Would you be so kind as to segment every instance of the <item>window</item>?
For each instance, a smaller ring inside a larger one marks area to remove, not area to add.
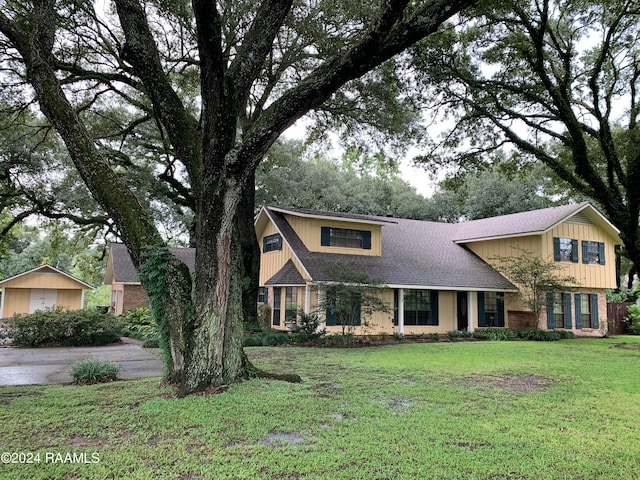
[[[262,304],[268,303],[268,287],[259,287],[258,292],[258,303],[264,303]]]
[[[554,261],[560,261],[578,263],[578,241],[574,239],[566,238],[557,238],[557,237],[553,239],[554,243]]]
[[[575,294],[575,302],[576,324],[577,329],[588,328],[599,329],[598,308],[598,295],[594,294]]]
[[[567,293],[559,293],[547,293],[547,329],[552,330],[558,328],[572,329],[571,307],[571,295]]]
[[[274,287],[273,290],[274,299],[273,300],[273,325],[280,325],[281,321],[281,287]]]
[[[427,325],[438,325],[438,319],[433,307],[437,300],[437,292],[433,292],[428,290],[408,290],[404,292],[404,325],[412,326]]]
[[[364,249],[371,249],[371,231],[365,231],[349,229],[329,227],[321,227],[321,245],[323,246],[342,247]]]
[[[357,326],[361,325],[361,296],[359,293],[346,290],[339,290],[338,288],[332,287],[327,290],[325,310],[326,318],[326,326],[333,326],[338,325],[345,326]]]
[[[560,293],[555,293],[553,296],[553,308],[554,328],[565,328],[565,309],[564,296]]]
[[[588,264],[598,264],[603,265],[605,264],[604,243],[600,242],[586,241],[582,241],[582,249],[583,263]]]
[[[274,251],[282,250],[282,238],[280,234],[275,234],[271,235],[263,237],[263,253]]]
[[[295,322],[297,318],[297,287],[285,287],[285,321]]]
[[[497,292],[478,292],[478,308],[479,312],[478,325],[480,327],[505,327],[504,312],[504,294]]]
[[[591,304],[589,295],[580,295],[580,316],[581,324],[582,328],[592,328],[592,323]]]

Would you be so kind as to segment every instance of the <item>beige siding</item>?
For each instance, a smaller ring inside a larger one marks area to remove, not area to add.
[[[4,287],[3,291],[4,301],[4,306],[2,314],[2,318],[7,318],[17,313],[28,313],[30,305],[30,297],[31,289],[17,289]]]
[[[605,234],[603,230],[594,224],[576,223],[567,221],[559,225],[543,235],[510,238],[470,243],[468,247],[479,256],[490,263],[500,263],[490,260],[494,257],[501,256],[519,255],[520,250],[527,250],[544,260],[553,261],[554,257],[553,237],[578,240],[578,248],[579,262],[557,262],[562,269],[558,275],[574,277],[579,283],[574,288],[598,289],[615,288],[616,284],[615,273],[615,239]],[[582,240],[588,241],[601,242],[605,243],[605,265],[584,264],[582,258]],[[507,295],[506,301],[507,310],[522,311],[528,309],[522,305],[518,295]]]
[[[2,314],[2,318],[7,318],[17,313],[29,313],[30,308],[31,288],[10,288],[6,287],[3,289],[4,301],[4,306]],[[76,288],[75,290],[69,289],[61,289],[57,291],[56,306],[66,310],[78,310],[82,308],[82,290]]]
[[[78,310],[82,309],[82,290],[70,290],[58,290],[56,305],[58,307],[67,310]]]
[[[298,260],[293,254],[287,243],[283,239],[282,250],[273,251],[261,254],[261,260],[259,280],[259,285],[263,285],[285,265],[290,258],[304,279],[306,275]],[[279,233],[273,224],[269,223],[258,237],[259,244],[262,252],[263,237],[277,233]]]
[[[481,258],[490,263],[500,263],[492,260],[495,257],[500,257],[519,256],[522,250],[530,251],[535,255],[545,258],[545,254],[542,247],[542,241],[540,236],[525,236],[520,237],[500,239],[469,243],[467,246]],[[553,260],[553,249],[551,252]]]
[[[351,254],[373,256],[382,256],[381,235],[381,226],[344,221],[315,219],[286,215],[286,219],[308,249],[313,252],[325,252],[341,254]],[[371,249],[346,248],[321,246],[321,226],[358,230],[371,230]]]
[[[594,225],[564,222],[543,236],[543,241],[545,257],[553,260],[553,237],[566,238],[578,240],[579,263],[565,262],[560,262],[568,267],[565,270],[566,274],[577,279],[580,287],[587,288],[603,289],[616,287],[615,250],[614,239],[605,234],[602,229]],[[587,241],[601,242],[605,243],[605,265],[584,264],[582,256],[582,240]]]
[[[439,324],[436,326],[404,326],[404,331],[405,335],[418,334],[427,334],[434,333],[445,334],[445,333],[456,329],[455,307],[456,299],[456,292],[448,291],[440,291],[438,298],[438,316]]]
[[[23,288],[27,289],[32,288],[59,289],[79,289],[79,282],[75,281],[67,276],[56,273],[47,273],[35,272],[19,276],[12,280],[7,281],[3,286],[10,288]]]

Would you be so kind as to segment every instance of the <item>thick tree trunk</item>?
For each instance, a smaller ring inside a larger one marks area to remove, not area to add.
[[[184,376],[181,389],[182,396],[211,387],[215,387],[231,383],[243,377],[243,352],[242,348],[243,318],[242,304],[244,267],[241,248],[236,231],[236,218],[244,185],[236,179],[228,178],[222,181],[211,174],[204,182],[204,192],[214,193],[201,196],[199,205],[194,299],[195,319],[191,342],[187,351]]]
[[[241,198],[236,219],[238,236],[242,251],[243,263],[243,296],[242,300],[243,310],[243,321],[245,325],[253,325],[257,324],[257,302],[259,283],[260,257],[261,251],[257,241],[254,224],[255,206],[255,172],[248,181]]]

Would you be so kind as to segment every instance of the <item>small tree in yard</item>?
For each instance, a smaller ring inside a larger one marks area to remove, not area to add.
[[[390,306],[379,296],[383,285],[381,280],[371,277],[365,273],[357,272],[347,265],[337,264],[326,271],[334,281],[323,285],[326,290],[325,298],[319,301],[318,309],[325,311],[328,319],[332,317],[335,318],[335,325],[341,326],[341,333],[343,337],[353,336],[356,326],[370,327],[368,320],[375,312],[390,313]]]
[[[563,267],[556,262],[544,260],[536,256],[529,250],[511,247],[520,253],[516,256],[495,256],[491,258],[493,267],[500,273],[504,275],[519,288],[519,295],[523,305],[530,309],[536,321],[535,325],[536,330],[542,309],[545,305],[545,297],[547,292],[558,292],[566,290],[568,286],[576,286],[580,283],[573,276],[562,276]]]

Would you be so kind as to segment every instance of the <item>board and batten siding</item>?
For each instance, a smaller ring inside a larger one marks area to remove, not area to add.
[[[33,295],[40,291],[55,292],[55,306],[67,310],[78,310],[82,308],[82,301],[83,299],[82,290],[77,289],[47,289],[13,288],[5,287],[2,292],[5,297],[2,318],[7,318],[12,316],[17,313],[31,313],[39,308],[35,307],[33,301]],[[53,306],[47,304],[44,306]]]
[[[580,287],[597,289],[616,288],[615,249],[615,240],[594,224],[577,223],[566,221],[544,234],[542,243],[543,247],[542,258],[554,259],[553,238],[566,238],[578,240],[578,262],[557,262],[568,266],[565,270],[566,274],[576,278]],[[605,249],[605,265],[583,263],[582,252],[582,241],[603,242]]]
[[[14,279],[10,280],[5,283],[3,288],[24,288],[28,289],[33,288],[60,289],[78,289],[78,282],[73,280],[74,279],[55,273],[56,272],[46,273],[35,272],[19,276]]]
[[[363,223],[323,219],[307,218],[290,215],[285,215],[285,218],[308,249],[310,252],[322,252],[344,254],[374,256],[382,256],[381,233],[381,225],[376,225]],[[327,227],[367,231],[371,231],[371,249],[346,248],[342,247],[330,247],[321,245],[321,227]]]
[[[305,276],[304,271],[296,257],[293,254],[287,243],[283,240],[282,245],[282,249],[261,254],[261,259],[259,281],[259,285],[263,286],[269,279],[279,272],[290,258],[303,277]],[[263,239],[267,236],[279,233],[275,226],[270,221],[258,238],[261,253],[263,248]]]

